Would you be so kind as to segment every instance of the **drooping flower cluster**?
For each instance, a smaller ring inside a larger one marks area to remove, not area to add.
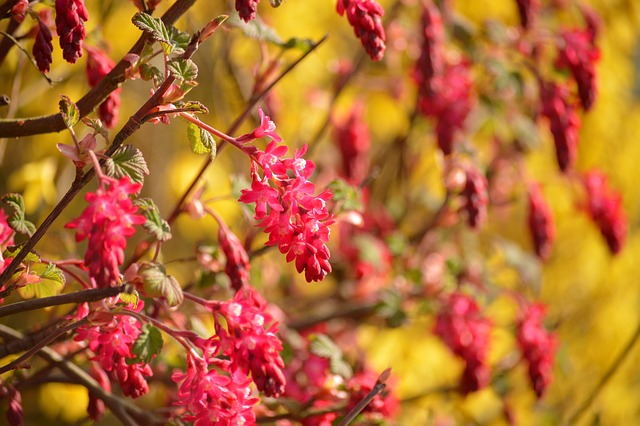
[[[444,46],[445,38],[441,15],[437,6],[430,1],[424,1],[421,21],[422,45],[419,59],[416,63],[413,72],[413,77],[419,89],[421,97],[429,97],[431,93],[435,92],[438,88],[433,86],[438,83],[435,76],[442,76],[444,72],[445,66]]]
[[[6,399],[8,403],[8,406],[6,410],[6,418],[9,426],[24,426],[24,412],[22,404],[21,392],[13,386],[9,385],[4,385],[0,380],[0,399]]]
[[[52,53],[53,49],[51,32],[48,26],[39,18],[37,18],[37,31],[34,44],[32,50],[33,55],[39,70],[44,73],[49,72],[52,61]]]
[[[541,304],[533,304],[526,307],[518,324],[517,329],[517,342],[522,352],[523,358],[527,361],[528,365],[529,376],[534,390],[538,398],[542,397],[552,380],[553,374],[553,365],[556,347],[556,340],[555,335],[551,333],[544,327],[543,323],[546,310],[545,306]]]
[[[369,129],[364,119],[364,105],[361,103],[356,103],[353,107],[349,115],[343,123],[336,123],[334,127],[334,136],[340,150],[342,159],[342,173],[346,180],[355,185],[361,184],[366,178],[369,171],[369,155],[371,147],[371,141]]]
[[[84,0],[55,0],[56,20],[56,28],[59,39],[60,46],[63,50],[63,58],[68,62],[73,64],[83,55],[83,45],[86,34],[85,23],[89,19],[88,12],[84,4]]]
[[[574,106],[569,102],[569,91],[565,86],[561,86],[554,83],[542,83],[541,88],[542,114],[548,119],[555,146],[557,160],[559,167],[562,172],[568,172],[573,166],[577,158],[579,138],[579,129],[581,125],[580,118]]]
[[[133,346],[141,331],[141,326],[138,320],[128,315],[112,315],[110,321],[104,321],[104,324],[83,326],[78,328],[74,340],[88,342],[88,347],[94,354],[93,360],[97,362],[102,369],[110,374],[111,378],[118,381],[124,395],[136,398],[146,394],[149,388],[145,378],[154,375],[150,365],[143,362],[136,362],[136,356],[133,352]],[[142,309],[143,303],[139,302],[137,310]]]
[[[94,87],[114,68],[115,64],[103,51],[95,47],[86,46],[88,55],[86,69],[87,78],[90,86]],[[116,124],[118,117],[118,112],[120,104],[120,97],[121,87],[110,93],[106,99],[99,105],[99,115],[104,124],[107,128],[111,128]]]
[[[95,280],[97,287],[102,288],[116,285],[120,278],[119,266],[124,262],[124,251],[126,247],[126,237],[132,236],[135,232],[135,226],[145,223],[145,217],[136,213],[138,209],[133,203],[129,196],[138,193],[142,184],[130,182],[129,177],[124,177],[119,180],[102,176],[100,186],[95,193],[87,193],[84,198],[89,204],[80,216],[64,226],[70,229],[76,229],[76,242],[89,238],[84,260],[85,264],[89,269],[90,276]]]
[[[548,204],[544,198],[539,185],[535,183],[531,183],[528,189],[528,224],[530,233],[533,241],[535,252],[540,259],[545,260],[549,257],[556,234],[555,224],[550,206]]]
[[[486,177],[481,171],[474,167],[469,166],[465,168],[466,179],[464,187],[461,194],[463,201],[461,208],[466,214],[468,223],[472,228],[477,229],[484,223],[487,217],[488,194]]]
[[[178,393],[178,400],[173,404],[184,406],[188,414],[181,416],[184,421],[193,422],[194,426],[224,426],[251,425],[255,424],[255,414],[252,407],[260,400],[252,395],[250,384],[251,380],[240,370],[236,370],[229,376],[221,374],[214,368],[210,369],[206,360],[188,353],[186,373],[178,372],[172,374],[171,378],[176,384],[181,382]]]
[[[337,0],[337,12],[342,16],[346,13],[348,21],[353,28],[355,35],[360,39],[365,50],[372,60],[377,61],[382,59],[386,47],[385,43],[386,39],[385,33],[381,18],[384,14],[384,9],[374,0]]]
[[[535,19],[539,12],[540,8],[540,0],[516,0],[517,5],[521,23],[522,27],[526,29],[530,28]]]
[[[470,296],[460,293],[452,293],[444,302],[444,306],[437,316],[434,331],[436,335],[440,337],[453,353],[462,358],[466,363],[460,383],[460,391],[465,394],[481,389],[489,383],[490,377],[490,372],[486,362],[488,351],[491,327],[490,321],[482,317],[479,307]]]
[[[595,65],[600,57],[599,49],[595,46],[593,38],[593,30],[588,29],[584,30],[575,30],[566,30],[561,33],[562,41],[556,62],[556,66],[561,69],[568,69],[571,73],[577,85],[579,97],[584,110],[588,111],[593,104],[597,93],[595,69]]]
[[[624,211],[620,194],[614,190],[609,186],[607,178],[602,172],[596,171],[591,171],[584,176],[584,183],[587,193],[588,205],[588,209],[590,216],[599,228],[601,233],[605,239],[610,250],[613,254],[617,254],[622,248],[625,242],[627,231],[627,222],[626,215]]]
[[[238,291],[249,285],[249,273],[250,267],[249,258],[245,249],[237,237],[223,222],[219,222],[219,226],[218,239],[220,247],[226,258],[225,272],[229,278],[232,286],[234,290]]]
[[[277,397],[285,391],[285,378],[283,373],[284,363],[279,353],[282,349],[282,343],[277,336],[278,330],[278,325],[266,310],[267,302],[255,291],[249,287],[237,292],[232,301],[223,303],[217,315],[222,315],[226,321],[226,329],[217,319],[216,324],[216,335],[219,339],[221,352],[230,358],[230,371],[241,370],[246,376],[251,372],[251,377],[259,390],[264,392],[266,396]]]
[[[255,19],[256,14],[257,10],[258,4],[260,0],[235,0],[235,8],[238,13],[240,17],[243,21],[248,22],[251,20]]]
[[[296,151],[293,158],[282,158],[289,149],[283,145],[278,146],[276,142],[275,125],[261,111],[261,126],[249,134],[238,137],[238,141],[252,140],[259,137],[268,136],[274,139],[266,146],[265,151],[250,149],[252,159],[251,170],[252,182],[251,189],[243,189],[239,201],[246,203],[256,203],[254,218],[269,236],[266,246],[277,246],[281,253],[285,254],[288,262],[295,260],[295,265],[298,272],[304,272],[307,282],[320,281],[332,270],[329,262],[330,252],[326,245],[329,239],[330,231],[328,227],[333,221],[333,217],[328,211],[326,203],[332,196],[329,190],[314,196],[315,185],[308,180],[315,168],[315,164],[302,158],[307,149],[306,145]],[[263,172],[261,177],[259,169]]]
[[[106,409],[104,401],[96,396],[89,390],[89,401],[87,409],[87,412],[90,418],[95,421],[99,421],[104,414]],[[111,382],[107,374],[104,369],[96,365],[96,363],[92,363],[90,373],[93,378],[94,378],[101,388],[108,392],[111,392]]]
[[[399,400],[388,385],[381,394],[376,395],[372,401],[368,404],[362,412],[367,420],[372,421],[386,419],[392,419],[398,411],[399,407]],[[367,396],[373,389],[376,384],[379,375],[373,370],[366,369],[355,374],[347,382],[345,387],[349,396],[349,400],[347,406],[347,411],[351,410]]]

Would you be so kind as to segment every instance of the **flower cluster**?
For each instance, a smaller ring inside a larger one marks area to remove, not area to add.
[[[80,216],[64,226],[70,229],[76,229],[75,241],[89,240],[84,259],[85,264],[89,269],[90,276],[95,280],[97,287],[102,288],[116,285],[120,278],[119,266],[124,262],[124,250],[126,246],[126,237],[132,236],[135,232],[135,226],[145,223],[145,217],[136,213],[138,209],[133,203],[129,196],[138,192],[141,188],[141,184],[130,182],[129,177],[124,177],[119,180],[102,176],[100,186],[95,193],[87,193],[84,198],[89,204]]]
[[[569,91],[565,86],[561,86],[554,83],[541,83],[541,89],[542,113],[549,121],[550,129],[553,136],[558,164],[561,171],[566,172],[572,168],[577,158],[577,154],[579,139],[579,129],[581,125],[580,118],[575,108],[569,101]]]
[[[593,30],[588,29],[584,30],[566,30],[561,33],[562,41],[556,62],[556,66],[561,69],[568,69],[571,73],[577,85],[579,97],[584,110],[588,111],[591,107],[595,99],[597,91],[595,69],[595,63],[600,59],[600,54],[599,49],[595,46],[593,38]]]
[[[517,342],[522,351],[523,357],[527,361],[530,379],[534,390],[538,398],[542,397],[552,380],[554,356],[556,347],[556,340],[555,335],[546,330],[543,324],[546,308],[540,304],[534,304],[526,307],[518,324],[517,329]]]
[[[24,425],[24,412],[22,404],[21,392],[13,386],[9,385],[4,385],[0,380],[0,399],[6,399],[8,402],[8,406],[6,412],[6,418],[9,426],[20,426]]]
[[[89,401],[87,411],[89,418],[95,421],[99,421],[104,414],[106,409],[104,401],[96,396],[89,390]],[[93,363],[91,365],[90,375],[94,378],[101,388],[108,392],[111,392],[111,382],[105,370]]]
[[[181,417],[184,421],[193,422],[194,426],[224,426],[247,425],[255,424],[255,415],[252,407],[260,400],[252,395],[250,386],[251,380],[241,370],[236,370],[229,376],[221,374],[215,369],[209,369],[207,361],[193,354],[188,354],[186,372],[176,372],[170,377],[176,384],[181,382],[178,393],[178,399],[173,405],[184,405],[188,414]]]
[[[33,55],[39,70],[44,73],[49,72],[52,61],[52,53],[53,49],[51,32],[48,26],[39,18],[37,18],[37,31],[34,44],[32,50]]]
[[[349,395],[349,400],[347,406],[347,411],[351,410],[371,392],[376,384],[379,375],[374,371],[370,369],[366,369],[355,374],[350,378],[346,384],[346,390]],[[376,395],[373,399],[362,412],[368,420],[374,420],[389,419],[395,416],[399,407],[399,401],[396,395],[391,392],[383,392],[384,393]]]
[[[466,178],[464,187],[461,194],[464,201],[461,207],[462,211],[466,212],[468,224],[475,229],[479,228],[485,221],[487,216],[488,195],[487,186],[487,180],[485,175],[476,168],[468,166],[465,169]]]
[[[328,190],[318,195],[314,195],[315,185],[308,180],[315,168],[315,164],[302,158],[307,149],[306,145],[295,153],[293,158],[282,158],[289,149],[283,145],[277,145],[276,140],[280,139],[275,132],[275,125],[261,111],[261,126],[249,134],[239,137],[238,141],[252,140],[258,137],[268,136],[274,139],[266,146],[265,151],[254,149],[248,150],[252,158],[251,170],[252,182],[251,189],[243,189],[239,201],[246,203],[256,203],[254,217],[269,235],[268,246],[277,246],[281,253],[286,254],[287,263],[295,260],[295,265],[298,272],[304,272],[307,282],[320,281],[332,270],[329,262],[330,252],[326,245],[329,239],[330,231],[328,227],[334,221],[325,203],[333,196]],[[263,172],[262,177],[259,172],[259,167]]]
[[[98,48],[87,46],[86,50],[88,54],[86,71],[88,82],[91,87],[95,86],[114,68],[115,64],[105,53]],[[118,117],[118,112],[120,104],[120,97],[121,87],[110,93],[108,97],[99,105],[99,114],[100,118],[104,123],[107,128],[111,128],[116,124]]]
[[[460,384],[460,391],[465,394],[481,389],[489,383],[490,375],[489,368],[486,364],[491,327],[490,321],[482,317],[478,305],[470,296],[460,293],[452,293],[445,301],[444,309],[437,315],[434,331],[453,352],[465,361],[465,366]]]
[[[82,55],[83,45],[86,34],[85,23],[88,19],[88,12],[84,4],[84,0],[55,0],[56,20],[56,28],[59,39],[60,46],[63,50],[63,58],[68,62],[74,64]]]
[[[538,257],[543,260],[546,260],[550,254],[552,246],[556,236],[555,224],[550,206],[545,200],[538,184],[532,183],[528,189],[528,224],[530,233],[532,237],[535,251]]]
[[[148,383],[144,377],[153,375],[151,367],[143,362],[136,362],[137,357],[133,352],[133,346],[141,331],[141,326],[137,319],[127,315],[113,315],[110,320],[100,325],[92,325],[79,327],[74,338],[77,341],[87,341],[89,349],[95,354],[92,359],[99,363],[100,367],[110,374],[112,378],[118,381],[124,395],[136,398],[148,393]],[[139,302],[137,310],[142,309],[143,303]]]
[[[162,0],[146,0],[143,4],[143,0],[132,0],[132,1],[139,11],[148,13],[153,12],[161,1]]]
[[[277,397],[285,391],[285,378],[283,373],[284,363],[279,353],[282,349],[282,343],[277,336],[278,326],[270,314],[266,312],[267,302],[256,292],[249,287],[237,292],[232,301],[223,303],[216,315],[221,315],[226,321],[226,328],[222,326],[220,321],[216,320],[216,336],[219,337],[221,353],[229,357],[231,363],[230,367],[231,371],[240,370],[247,375],[251,374],[252,379],[259,390],[264,392],[266,396]]]
[[[337,0],[337,12],[342,16],[346,13],[348,21],[353,28],[355,35],[360,39],[365,50],[372,60],[377,61],[382,59],[386,47],[385,43],[386,39],[385,33],[381,18],[384,14],[384,9],[374,0]]]
[[[369,171],[369,155],[371,147],[371,141],[369,129],[364,119],[364,105],[360,103],[355,104],[346,120],[340,124],[336,123],[334,127],[334,139],[336,140],[341,153],[343,168],[342,173],[346,180],[355,185],[361,184],[366,178]]]
[[[607,177],[602,173],[598,171],[591,171],[584,176],[584,183],[587,193],[589,214],[599,228],[601,233],[605,239],[610,250],[613,254],[617,254],[622,248],[626,239],[627,227],[627,220],[622,204],[622,199],[619,193],[610,188],[608,184]]]
[[[251,20],[255,19],[256,14],[259,0],[235,0],[235,8],[238,13],[240,17],[243,21],[248,22]]]
[[[423,6],[421,25],[421,32],[423,37],[420,56],[414,67],[413,73],[413,77],[419,89],[421,97],[428,97],[438,88],[433,86],[438,83],[435,77],[443,75],[445,67],[444,44],[445,40],[441,14],[437,6],[430,1],[424,1]]]
[[[526,29],[530,28],[532,24],[540,9],[540,0],[516,0],[517,5],[521,23],[522,27]]]
[[[249,285],[249,273],[250,267],[249,258],[245,249],[235,234],[220,220],[219,225],[218,239],[220,247],[226,258],[225,272],[230,279],[232,287],[237,291]]]
[[[28,0],[18,0],[11,9],[11,18],[17,22],[22,23],[26,15],[29,5]]]

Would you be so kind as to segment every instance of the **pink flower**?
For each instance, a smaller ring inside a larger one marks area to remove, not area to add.
[[[367,53],[373,61],[381,60],[384,54],[386,37],[381,18],[384,14],[384,10],[375,0],[337,0],[337,12],[343,17],[346,11],[348,21],[353,28],[355,34],[360,40]]]
[[[28,0],[18,0],[11,9],[11,16],[17,23],[22,23],[26,15],[27,11],[29,7],[29,3]]]
[[[249,142],[253,140],[265,137],[269,137],[276,142],[281,142],[282,138],[276,133],[276,126],[274,122],[269,118],[271,117],[265,115],[262,108],[258,108],[261,124],[250,133],[243,135],[237,138],[237,142]]]
[[[601,233],[605,239],[610,250],[613,254],[617,254],[623,247],[626,239],[627,229],[627,220],[622,203],[622,199],[619,193],[609,187],[607,178],[602,172],[596,171],[591,171],[584,176],[584,184],[587,192],[588,204],[588,209],[590,216],[599,228]]]
[[[397,397],[390,388],[389,381],[386,381],[387,386],[383,392],[378,394],[374,398],[362,412],[368,420],[373,420],[390,419],[394,418],[398,411],[399,407],[399,401]],[[347,407],[347,411],[351,410],[371,392],[376,384],[378,375],[374,370],[366,369],[355,374],[349,380],[346,384],[346,390],[349,395],[349,399]]]
[[[230,279],[233,288],[237,291],[249,285],[249,273],[250,265],[248,256],[243,246],[237,237],[223,222],[219,222],[219,228],[218,239],[221,248],[226,257],[226,261],[225,272]]]
[[[257,11],[259,0],[235,0],[235,8],[238,13],[240,17],[243,21],[248,22],[254,19]]]
[[[522,317],[518,323],[517,329],[517,342],[523,353],[523,357],[528,364],[529,375],[534,390],[538,398],[542,397],[552,380],[554,356],[556,348],[556,340],[555,335],[547,331],[544,327],[543,322],[546,311],[545,305],[537,304],[527,306],[521,314]]]
[[[440,337],[453,353],[462,358],[466,363],[460,383],[460,390],[464,394],[478,390],[488,385],[490,377],[489,367],[485,364],[488,353],[491,325],[490,321],[482,317],[478,305],[470,296],[460,293],[451,293],[444,302],[443,310],[437,315],[434,331],[436,335]]]
[[[49,72],[52,61],[52,52],[53,48],[52,41],[52,35],[50,30],[46,24],[39,18],[37,18],[37,32],[35,36],[35,41],[32,50],[33,55],[39,70],[44,73]]]
[[[223,375],[214,369],[209,370],[206,361],[189,354],[187,358],[187,366],[186,373],[176,372],[170,378],[177,383],[181,382],[178,393],[178,399],[173,405],[184,405],[188,413],[182,416],[183,420],[191,422],[196,426],[230,426],[255,424],[255,415],[252,407],[260,400],[252,395],[250,386],[251,380],[239,370],[234,371],[230,376]]]
[[[14,386],[9,386],[6,391],[7,395],[1,395],[7,397],[8,401],[8,408],[6,413],[7,421],[10,426],[22,426],[24,423],[24,412],[21,398],[21,394]]]
[[[425,1],[423,7],[421,25],[421,33],[423,38],[420,56],[414,67],[413,76],[416,83],[422,96],[429,97],[431,93],[440,89],[434,85],[440,84],[438,79],[444,74],[446,63],[445,65],[444,49],[445,35],[439,10],[431,1]]]
[[[117,180],[110,178],[104,177],[96,193],[86,193],[85,200],[90,204],[81,215],[64,226],[70,229],[76,229],[76,241],[89,240],[84,260],[89,269],[90,276],[95,279],[97,286],[101,288],[116,285],[120,278],[119,266],[124,262],[124,250],[126,246],[126,237],[132,236],[135,232],[135,226],[145,223],[144,216],[136,214],[138,208],[133,203],[129,196],[138,192],[142,184],[131,183],[128,177]]]
[[[535,252],[540,259],[546,260],[550,254],[552,246],[556,236],[556,229],[551,209],[543,197],[539,184],[532,183],[528,189],[528,220],[529,230],[533,240]]]
[[[82,54],[83,44],[86,34],[84,22],[88,20],[88,13],[83,0],[55,0],[56,20],[56,28],[59,39],[60,46],[63,50],[63,56],[66,61],[73,64]]]
[[[264,392],[266,396],[277,397],[285,391],[285,378],[283,373],[284,363],[279,353],[282,349],[282,343],[277,336],[278,326],[270,314],[266,312],[267,302],[254,290],[247,286],[236,293],[233,301],[222,304],[218,314],[223,316],[226,321],[226,329],[221,325],[220,321],[216,321],[216,334],[220,340],[223,354],[229,356],[231,363],[231,370],[238,369],[251,376],[258,389]]]
[[[467,213],[467,221],[472,228],[477,229],[486,221],[488,200],[487,181],[485,175],[474,167],[467,167],[465,171],[466,175],[466,182],[461,194],[464,201],[460,209]]]
[[[561,171],[566,172],[572,168],[577,158],[577,154],[579,139],[579,129],[581,125],[580,118],[575,110],[574,106],[568,101],[569,93],[566,87],[557,85],[554,83],[541,83],[541,89],[542,113],[549,121],[550,129],[554,139],[557,161]]]
[[[0,209],[0,248],[4,248],[14,245],[14,237],[15,233],[8,223],[7,220],[9,217],[4,211],[3,209]]]
[[[595,99],[597,91],[596,83],[595,66],[600,57],[599,49],[594,45],[593,34],[595,30],[591,29],[583,30],[577,30],[566,30],[562,32],[562,42],[556,62],[556,67],[568,69],[571,73],[577,85],[580,99],[584,110],[588,111],[591,107]]]
[[[337,143],[342,157],[342,174],[348,182],[355,184],[360,184],[365,180],[369,171],[369,157],[371,146],[371,141],[369,129],[364,118],[364,103],[358,102],[353,107],[348,117],[340,124],[336,123],[334,127],[334,139]]]
[[[89,402],[87,410],[90,418],[95,421],[99,421],[103,416],[105,412],[105,405],[104,401],[96,397],[93,393],[89,391]],[[103,369],[99,367],[94,363],[92,363],[90,373],[91,375],[106,392],[111,392],[111,383],[107,374]]]
[[[104,52],[95,47],[85,46],[88,54],[86,70],[88,82],[91,87],[95,86],[114,68],[115,64]],[[111,128],[116,124],[118,117],[118,112],[120,104],[120,95],[121,89],[119,88],[110,93],[108,97],[99,105],[99,115],[107,128]]]

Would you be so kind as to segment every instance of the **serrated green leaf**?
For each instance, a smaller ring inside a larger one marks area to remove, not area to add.
[[[176,59],[168,62],[167,67],[170,73],[176,77],[176,78],[186,82],[191,81],[196,79],[198,74],[198,69],[196,65],[192,60],[188,59]]]
[[[177,107],[176,108],[184,110],[193,113],[197,113],[208,114],[209,112],[208,108],[200,102],[196,101],[188,101],[186,102],[177,102],[173,104]]]
[[[149,324],[144,324],[141,331],[132,348],[132,351],[142,362],[147,363],[151,362],[155,356],[161,352],[164,343],[160,331],[155,327]]]
[[[25,218],[25,207],[24,200],[21,194],[13,193],[3,195],[2,200],[12,208],[13,212],[7,220],[7,222],[14,231],[21,234],[25,234],[29,236],[33,235],[36,229],[36,226]]]
[[[140,75],[143,80],[147,81],[152,80],[156,86],[160,85],[164,79],[164,75],[160,69],[147,63],[144,63],[139,66]]]
[[[311,340],[310,347],[310,352],[320,357],[331,359],[337,358],[339,360],[342,356],[342,352],[338,346],[327,336],[323,334],[314,334]]]
[[[215,141],[210,133],[194,124],[190,123],[187,128],[187,137],[189,141],[192,152],[196,154],[210,154],[214,158],[216,154],[216,145]]]
[[[18,253],[23,249],[19,246],[17,246],[7,248],[3,253],[3,256],[5,259],[10,258],[12,259],[16,257]],[[22,261],[25,262],[40,262],[40,258],[38,254],[34,252],[29,252]]]
[[[39,276],[42,279],[36,283],[28,284],[17,289],[19,293],[24,299],[48,297],[58,295],[64,287],[66,280],[64,275],[61,270],[56,267],[53,263],[35,263],[30,265],[29,270],[30,274]]]
[[[144,183],[144,175],[148,175],[149,173],[146,162],[140,150],[138,150],[134,145],[124,145],[114,152],[113,156],[105,161],[105,171],[107,175],[118,179],[128,175],[132,182],[140,183]]]
[[[191,35],[185,32],[181,31],[171,25],[167,30],[169,35],[170,40],[172,47],[172,53],[176,55],[182,54],[188,46],[191,40]]]
[[[248,37],[259,40],[273,43],[279,46],[284,46],[285,43],[275,30],[267,25],[257,16],[252,20],[247,23],[240,19],[238,13],[232,13],[227,21],[230,26],[238,28]]]
[[[80,119],[80,113],[78,108],[74,102],[66,95],[61,95],[61,99],[59,103],[59,110],[65,124],[67,128],[72,128]]]
[[[166,241],[172,238],[170,225],[160,215],[159,209],[151,199],[147,198],[143,198],[135,200],[134,204],[137,205],[146,219],[146,221],[143,225],[144,228],[159,241]]]
[[[332,373],[338,375],[347,380],[351,378],[353,374],[353,370],[349,364],[341,358],[331,358],[329,368]]]
[[[128,304],[132,304],[134,307],[134,309],[137,308],[138,303],[140,299],[139,293],[135,290],[130,291],[132,292],[123,292],[119,294],[119,300],[123,302]]]
[[[176,306],[182,303],[184,296],[181,287],[175,278],[167,274],[166,269],[163,265],[156,263],[145,263],[139,268],[138,273],[143,278],[143,288],[146,294],[152,297],[164,297],[169,306]]]
[[[150,34],[153,38],[155,40],[161,43],[164,51],[167,55],[172,52],[173,48],[170,35],[163,21],[159,18],[152,17],[152,16],[143,12],[136,13],[132,19],[133,24],[138,28]]]

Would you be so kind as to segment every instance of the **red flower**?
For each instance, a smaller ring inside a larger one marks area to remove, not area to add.
[[[103,288],[116,285],[120,278],[119,266],[124,262],[124,250],[126,246],[126,237],[132,236],[135,232],[135,226],[145,223],[146,219],[141,215],[135,214],[138,210],[129,197],[140,190],[141,184],[131,183],[128,177],[117,180],[104,176],[100,186],[95,193],[86,193],[85,200],[90,204],[81,215],[64,226],[70,229],[76,229],[76,242],[89,238],[84,260],[85,264],[89,267],[89,275],[95,279],[97,287]]]
[[[556,236],[556,231],[551,209],[545,200],[538,184],[532,183],[528,189],[528,222],[529,228],[533,241],[535,251],[538,257],[543,260],[547,259],[551,251],[552,246]]]
[[[243,21],[248,22],[254,19],[257,11],[259,0],[235,0],[235,8],[238,13],[240,17]]]
[[[348,21],[353,28],[356,36],[360,39],[362,44],[370,58],[375,61],[381,60],[384,54],[386,37],[382,23],[381,18],[384,14],[384,10],[375,0],[337,0],[337,11],[342,17],[346,11]]]
[[[584,184],[587,191],[588,203],[588,210],[591,217],[599,228],[610,250],[613,254],[617,254],[622,248],[625,242],[627,231],[627,219],[622,204],[622,199],[619,193],[609,187],[607,179],[605,175],[598,171],[592,171],[584,176]]]
[[[461,293],[452,293],[445,301],[444,309],[437,315],[434,331],[436,335],[440,337],[453,353],[462,358],[466,363],[460,383],[460,391],[465,394],[478,390],[488,385],[490,377],[489,369],[486,363],[491,327],[490,321],[482,317],[478,305],[471,297]]]
[[[230,279],[232,287],[237,291],[249,285],[249,273],[250,265],[247,253],[243,246],[237,237],[224,223],[220,221],[219,226],[218,240],[221,248],[226,258],[225,272]]]
[[[445,35],[439,10],[431,1],[423,2],[423,8],[421,26],[421,32],[423,37],[423,41],[419,59],[416,63],[413,72],[413,76],[422,97],[430,97],[433,92],[440,88],[433,86],[438,84],[436,77],[441,78],[445,70],[444,43],[445,39]]]
[[[529,374],[533,388],[538,398],[542,397],[552,380],[554,356],[556,348],[556,340],[555,336],[544,328],[543,322],[546,311],[545,305],[537,304],[526,307],[518,324],[517,339],[518,344],[522,351],[523,357],[527,362]]]
[[[50,30],[46,24],[39,18],[37,18],[38,28],[35,38],[35,40],[32,51],[35,60],[39,70],[44,73],[49,72],[52,61],[52,52],[53,48],[52,41],[52,35]]]
[[[597,92],[595,70],[595,63],[600,59],[600,53],[598,48],[594,44],[594,35],[595,29],[577,30],[566,30],[561,33],[563,43],[560,47],[556,65],[559,68],[565,68],[570,71],[578,87],[578,91],[582,106],[585,111],[590,109],[595,99]]]
[[[479,170],[473,167],[467,167],[465,171],[466,175],[466,182],[461,194],[464,200],[460,210],[466,211],[468,224],[473,228],[477,229],[485,222],[487,215],[488,194],[487,189],[487,179]]]
[[[577,158],[577,152],[579,140],[579,129],[581,125],[580,118],[568,99],[570,93],[566,87],[557,85],[554,83],[542,83],[541,88],[542,113],[549,121],[550,129],[554,139],[557,161],[561,171],[566,172],[572,168]]]
[[[337,143],[341,153],[343,169],[342,173],[346,180],[353,184],[360,184],[365,180],[369,171],[369,155],[371,147],[371,141],[369,128],[364,119],[364,106],[361,102],[357,102],[353,107],[347,119],[343,123],[334,125],[334,139]]]
[[[115,64],[106,54],[97,48],[88,46],[86,48],[88,54],[86,70],[88,82],[91,87],[95,86],[114,68]],[[118,117],[118,112],[120,104],[120,95],[121,89],[119,88],[110,93],[108,97],[99,105],[99,116],[107,128],[111,128],[116,124]]]
[[[265,115],[262,108],[258,108],[260,119],[260,125],[251,132],[251,133],[243,135],[237,138],[237,142],[249,142],[253,140],[265,137],[269,137],[276,142],[281,142],[282,138],[276,133],[276,126],[274,122],[269,118],[271,117]]]
[[[83,44],[86,34],[84,22],[88,20],[88,13],[83,0],[55,0],[56,20],[56,28],[59,39],[60,46],[63,50],[63,58],[68,62],[73,64],[82,56]]]
[[[349,380],[346,384],[346,390],[349,395],[349,400],[347,406],[347,411],[351,410],[371,392],[376,384],[379,375],[374,370],[366,369],[355,374]],[[387,419],[392,419],[396,414],[399,408],[399,401],[397,397],[389,386],[389,381],[386,381],[387,386],[383,392],[378,394],[374,398],[365,408],[362,412],[366,418],[373,420],[382,418]]]

